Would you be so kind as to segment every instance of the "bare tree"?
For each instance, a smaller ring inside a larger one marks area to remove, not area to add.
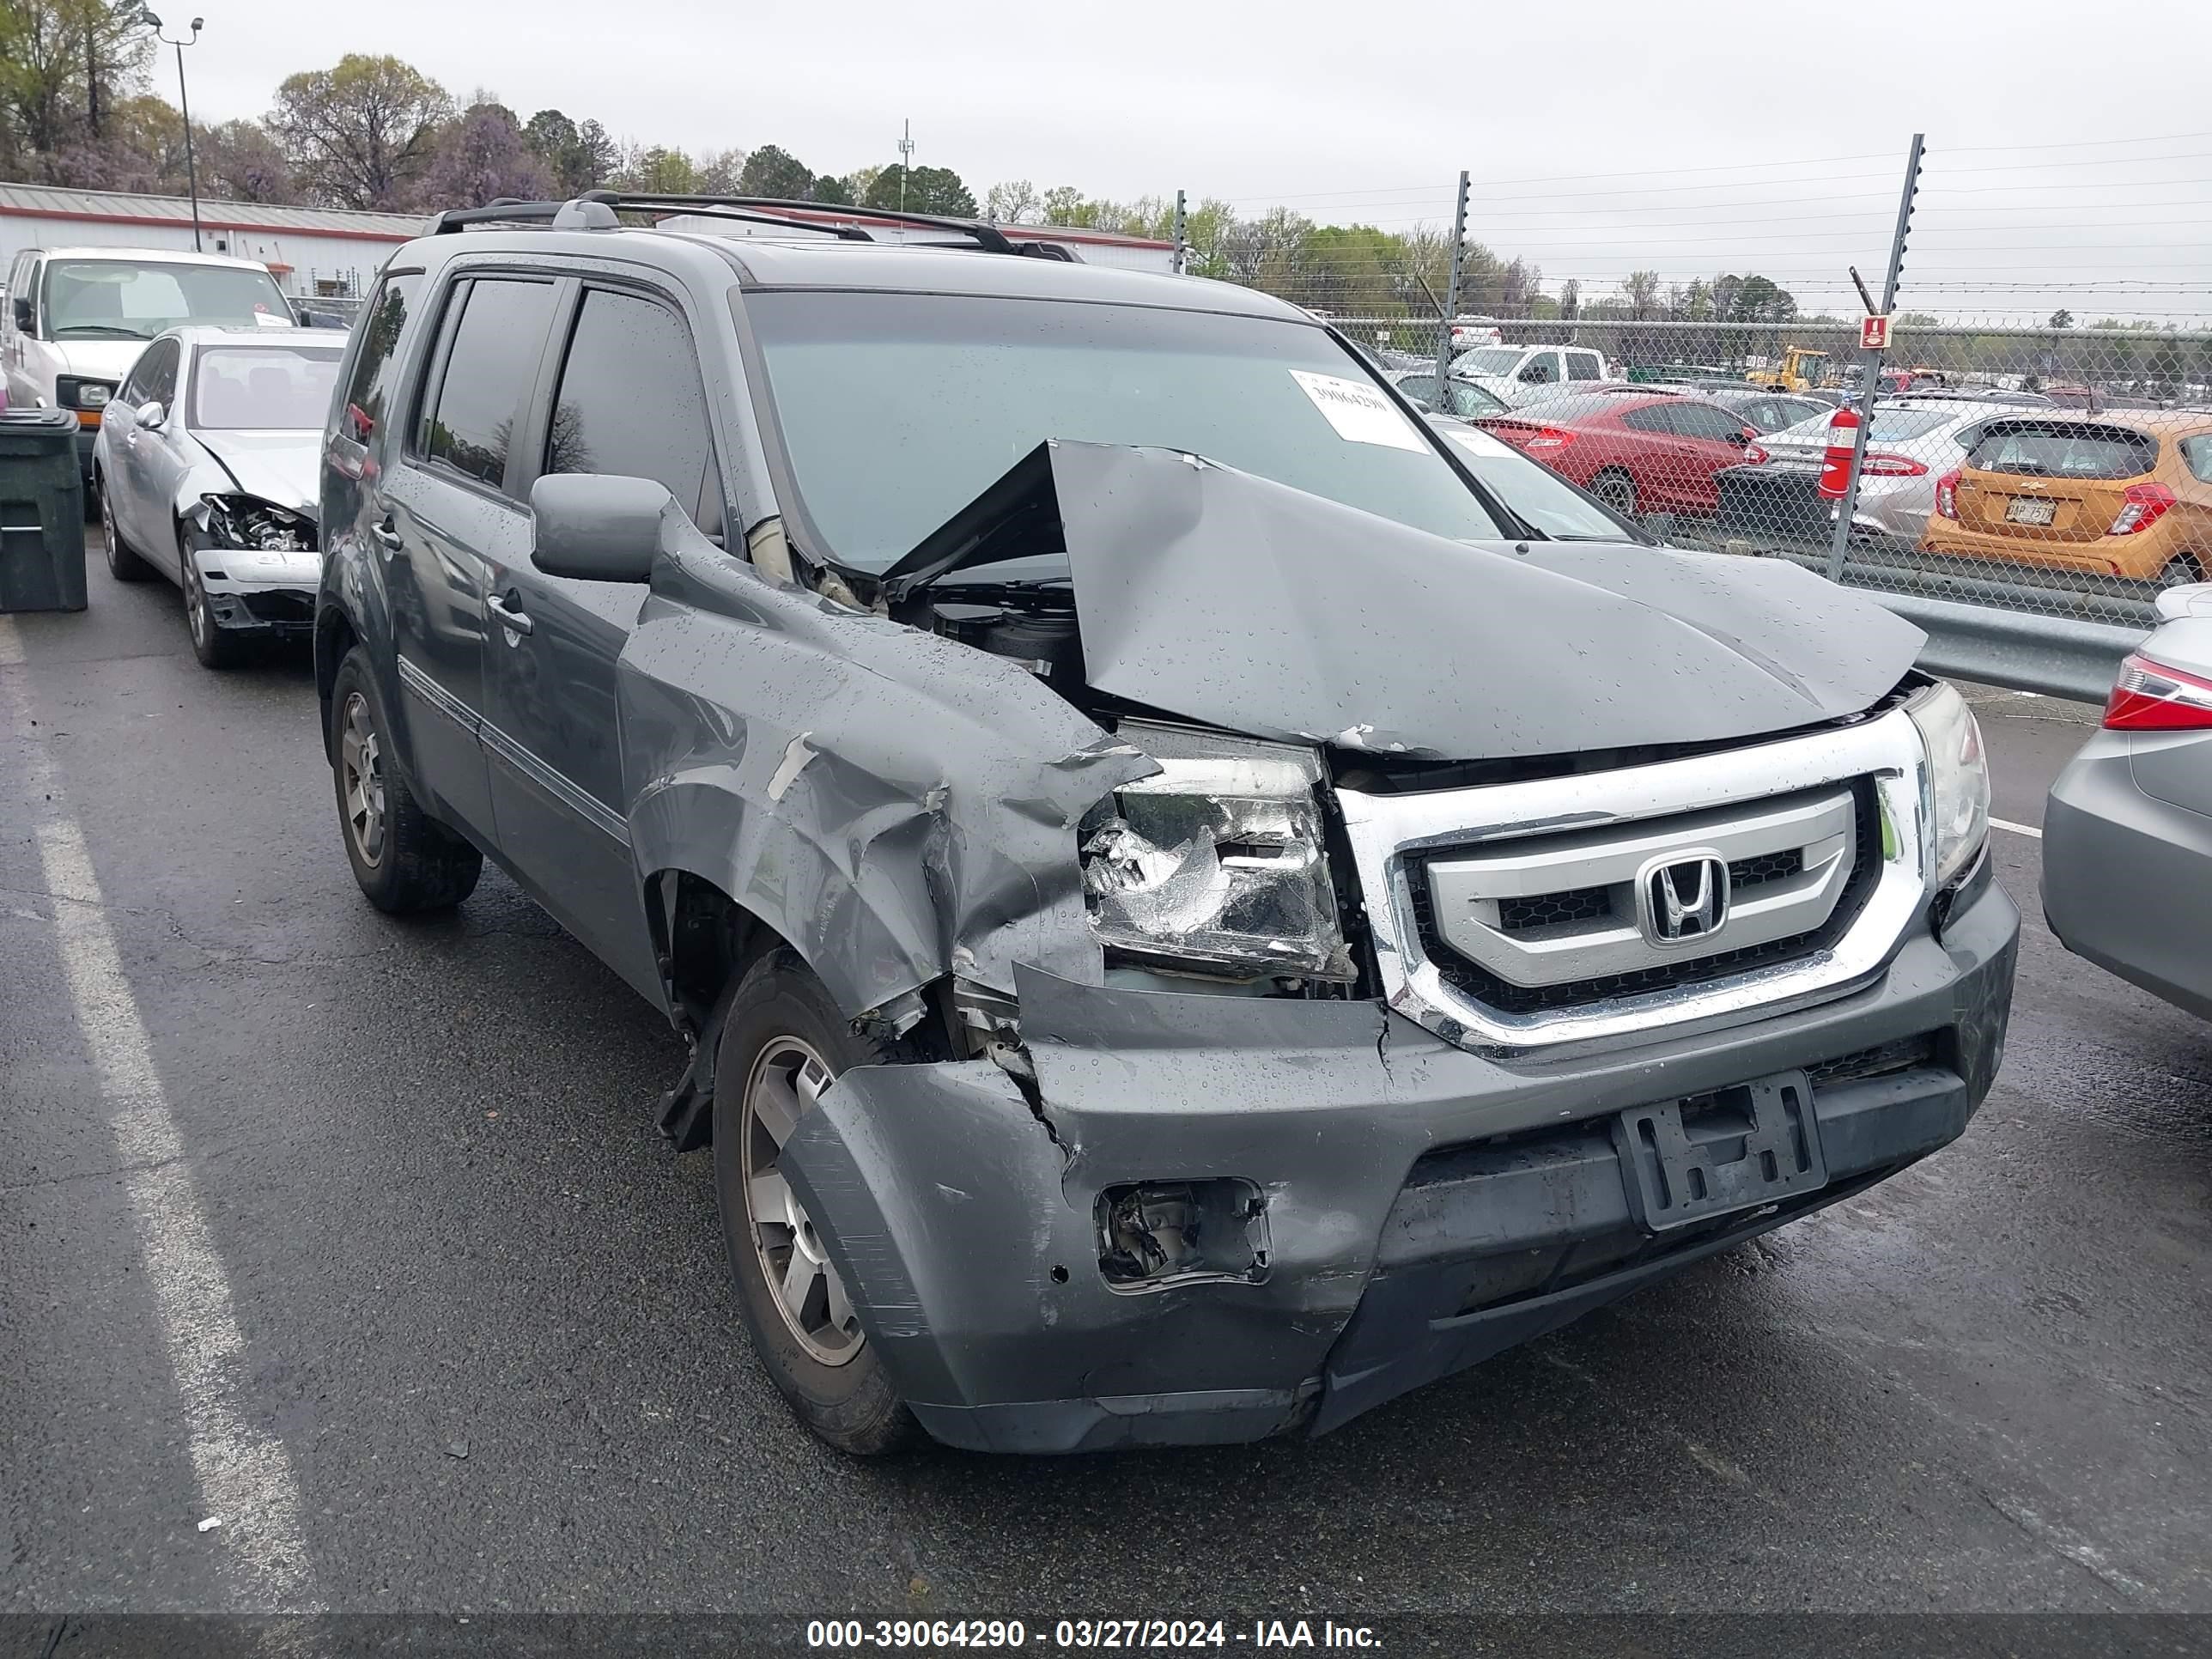
[[[298,176],[317,196],[337,205],[367,209],[405,205],[431,160],[441,129],[453,116],[451,100],[440,85],[395,57],[348,54],[332,69],[294,74],[281,83],[266,125],[283,148]]]

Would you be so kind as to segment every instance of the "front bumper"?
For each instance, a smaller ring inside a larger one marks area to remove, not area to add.
[[[2134,775],[2135,738],[2125,733],[2099,732],[2060,775],[2046,802],[2042,852],[2044,900],[2049,926],[2068,949],[2177,1006],[2212,1019],[2212,955],[2203,949],[2200,919],[2212,911],[2212,817],[2156,799],[2141,790]]]
[[[282,640],[311,638],[320,573],[320,555],[315,551],[287,552],[216,546],[192,550],[211,621],[224,632]]]
[[[1843,1197],[1956,1138],[1989,1087],[2001,1056],[2019,917],[1992,886],[1950,917],[1940,939],[1920,923],[1873,986],[1813,1008],[1626,1049],[1500,1060],[1455,1047],[1378,1005],[1172,995],[1085,988],[1024,969],[1018,977],[1023,1035],[1036,1071],[1035,1104],[989,1062],[856,1069],[825,1094],[786,1146],[782,1164],[832,1246],[867,1331],[904,1397],[938,1439],[968,1449],[1034,1452],[1252,1440],[1299,1427],[1320,1433],[1388,1399],[1543,1333],[1715,1250]],[[1655,1237],[1637,1224],[1608,1129],[1611,1114],[1796,1069],[1810,1072],[1829,1182],[1794,1199]],[[1109,1285],[1099,1267],[1098,1194],[1122,1182],[1239,1178],[1266,1195],[1266,1274],[1133,1291]],[[1905,1066],[1851,1079],[1847,1055],[1908,1054]]]

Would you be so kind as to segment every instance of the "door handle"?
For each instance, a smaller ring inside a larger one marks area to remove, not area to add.
[[[501,626],[512,634],[526,635],[532,631],[534,624],[531,617],[519,610],[509,608],[513,601],[509,599],[494,595],[487,599],[488,610]]]
[[[393,521],[389,517],[372,526],[371,535],[379,545],[387,561],[402,550],[403,542]]]

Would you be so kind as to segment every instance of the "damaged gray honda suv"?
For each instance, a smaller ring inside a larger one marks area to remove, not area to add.
[[[353,335],[325,447],[316,671],[346,857],[370,901],[400,914],[464,901],[487,854],[676,1024],[691,1051],[660,1112],[678,1150],[711,1146],[731,1267],[760,1360],[817,1434],[864,1454],[927,1433],[956,1446],[1038,1453],[1319,1431],[1888,1176],[1960,1135],[1999,1065],[2019,918],[1990,878],[1980,737],[1957,693],[1915,672],[1916,629],[1790,564],[1544,537],[1321,322],[1258,292],[1094,265],[984,225],[730,198],[596,198],[455,213],[393,257]]]

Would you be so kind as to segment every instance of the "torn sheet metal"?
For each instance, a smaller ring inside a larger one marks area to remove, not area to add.
[[[1085,813],[1118,787],[1158,769],[1131,745],[1115,740],[1017,664],[763,578],[693,537],[664,563],[621,659],[618,691],[630,833],[641,887],[663,869],[691,871],[728,894],[798,949],[849,1014],[879,1009],[956,968],[972,981],[1011,992],[1015,960],[1043,963],[1080,981],[1100,977],[1099,955],[1085,918],[1075,830]]]
[[[1463,544],[1266,479],[1164,450],[1056,441],[1024,460],[892,573],[912,582],[1064,547],[1075,593],[1089,682],[1095,689],[1254,736],[1455,760],[1518,757],[1607,748],[1743,738],[1863,711],[1909,671],[1924,635],[1871,601],[1790,564],[1642,547],[1548,543]],[[1057,512],[1041,512],[1036,495],[1049,485]]]

